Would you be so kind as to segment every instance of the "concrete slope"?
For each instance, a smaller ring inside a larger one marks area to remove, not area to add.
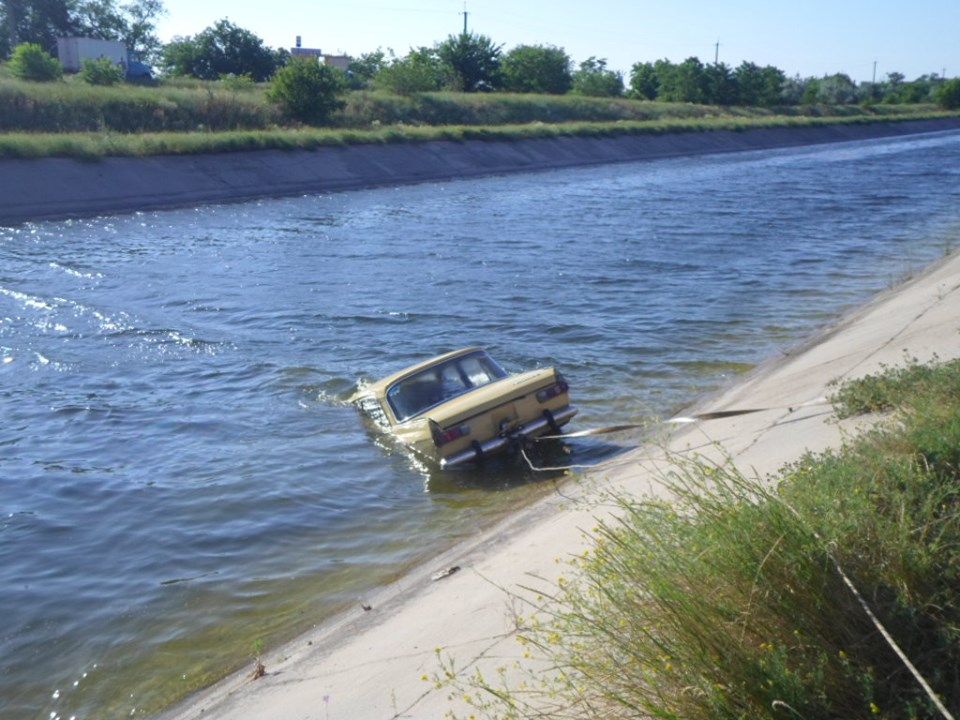
[[[625,136],[612,138],[572,137],[515,141],[485,141],[406,143],[321,148],[313,151],[271,151],[134,158],[112,157],[93,162],[61,158],[0,160],[0,224],[155,209],[422,182],[687,155],[754,150],[856,140],[960,129],[960,117],[935,120],[865,123],[796,128],[776,128]]]
[[[658,492],[658,480],[669,453],[700,453],[713,458],[728,456],[744,471],[766,475],[804,452],[834,446],[861,421],[837,422],[823,399],[831,379],[856,377],[902,361],[905,352],[924,360],[936,353],[944,359],[960,356],[960,255],[955,254],[929,269],[924,275],[882,295],[834,327],[783,357],[772,359],[738,384],[701,405],[700,409],[770,408],[766,411],[684,427],[659,446],[642,447],[576,482],[559,485],[557,494],[518,514],[476,540],[461,545],[372,598],[373,611],[356,608],[329,625],[265,657],[267,676],[253,682],[247,672],[230,678],[167,713],[164,718],[246,719],[293,718],[384,720],[391,718],[441,718],[455,703],[420,677],[438,671],[435,648],[441,648],[465,674],[481,668],[488,677],[523,654],[514,637],[511,596],[535,577],[555,578],[561,569],[554,559],[581,552],[585,545],[583,532],[609,511],[601,504],[601,493],[612,488],[637,494]],[[462,569],[440,581],[430,581],[430,572],[455,565]]]

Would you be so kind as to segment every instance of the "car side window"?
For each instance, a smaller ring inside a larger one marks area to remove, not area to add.
[[[391,388],[388,392],[388,399],[392,405],[399,420],[403,420],[416,414],[440,401],[441,397],[441,390],[435,369],[420,374]]]

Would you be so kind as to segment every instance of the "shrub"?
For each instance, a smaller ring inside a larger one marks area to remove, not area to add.
[[[400,95],[408,96],[417,93],[440,90],[448,72],[432,48],[421,47],[410,51],[405,57],[395,59],[389,64],[381,67],[374,78],[374,84],[378,87]]]
[[[572,85],[571,59],[563,49],[550,46],[540,46],[522,45],[514,48],[505,54],[501,63],[504,88],[510,92],[563,94],[569,91]]]
[[[33,43],[24,43],[17,46],[14,50],[8,65],[12,74],[21,79],[40,82],[48,82],[60,79],[63,73],[63,69],[59,61],[43,50],[40,45]]]
[[[242,92],[248,92],[256,88],[256,83],[250,74],[241,74],[227,73],[220,75],[219,82],[225,89],[235,93]]]
[[[621,73],[607,69],[607,60],[591,57],[579,64],[579,69],[573,74],[572,85],[573,92],[580,95],[599,97],[611,97],[620,96],[624,89],[623,79]]]
[[[346,90],[346,79],[342,72],[334,68],[320,64],[313,58],[295,58],[275,74],[267,94],[269,100],[279,105],[286,114],[292,118],[308,124],[322,124],[327,122],[333,112],[342,108],[345,103],[338,97]]]
[[[501,46],[497,45],[487,36],[468,33],[450,36],[436,47],[436,54],[450,71],[451,88],[467,92],[488,91],[498,88],[501,83]]]
[[[880,372],[843,383],[830,398],[839,417],[844,418],[866,413],[884,412],[900,406],[906,398],[923,391],[941,390],[949,393],[949,388],[938,385],[951,380],[955,386],[960,375],[960,359],[941,364],[935,360],[929,364],[919,364],[916,359],[908,358],[904,366],[896,368],[882,366]],[[960,395],[960,387],[955,387],[954,392]]]
[[[92,85],[107,86],[115,85],[119,83],[123,80],[124,74],[122,67],[113,63],[110,59],[106,58],[84,60],[82,69],[80,74],[82,79],[87,83]]]

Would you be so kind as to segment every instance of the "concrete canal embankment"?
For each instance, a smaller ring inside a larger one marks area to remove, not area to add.
[[[65,218],[334,191],[501,174],[690,155],[757,150],[879,138],[960,129],[960,117],[929,120],[845,124],[797,128],[763,128],[740,131],[713,131],[625,136],[610,138],[572,137],[510,141],[448,141],[331,147],[308,151],[255,151],[239,153],[134,158],[116,157],[91,162],[62,158],[0,160],[0,224],[12,224],[33,220]]]
[[[905,352],[922,360],[960,357],[958,298],[960,291],[960,255],[952,254],[906,284],[882,294],[829,329],[782,356],[773,358],[734,386],[693,407],[692,411],[746,408],[767,408],[756,412],[684,427],[673,435],[626,454],[470,540],[459,545],[370,598],[372,612],[356,608],[263,658],[269,675],[253,683],[248,668],[198,694],[161,716],[161,720],[271,720],[277,718],[381,720],[392,718],[466,717],[474,710],[467,700],[426,680],[453,668],[462,679],[478,674],[515,688],[530,677],[522,670],[538,667],[518,642],[517,611],[529,621],[535,607],[529,587],[554,587],[566,565],[555,560],[579,556],[590,544],[585,531],[612,512],[608,493],[667,498],[661,479],[684,456],[736,467],[747,476],[766,477],[806,453],[837,447],[865,427],[862,417],[838,421],[823,401],[833,380],[859,377],[902,362]],[[443,582],[431,582],[430,572],[455,565],[461,570]]]

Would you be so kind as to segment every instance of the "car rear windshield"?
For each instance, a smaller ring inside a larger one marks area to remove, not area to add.
[[[477,352],[450,360],[417,373],[394,384],[387,390],[387,398],[398,420],[402,421],[420,414],[434,406],[501,378],[506,377],[507,373],[491,358],[485,352]]]

